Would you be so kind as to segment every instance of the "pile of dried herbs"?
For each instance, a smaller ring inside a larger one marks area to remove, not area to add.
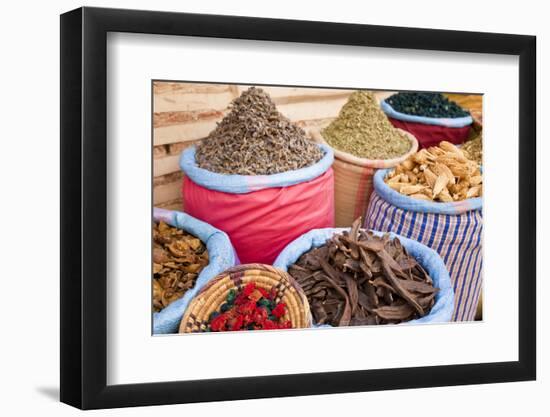
[[[289,272],[303,288],[308,299],[316,324],[329,324],[333,326],[395,324],[424,316],[429,313],[434,304],[434,298],[439,290],[435,288],[429,275],[417,261],[407,253],[398,239],[390,239],[389,235],[378,237],[360,228],[360,218],[354,222],[350,231],[334,235],[325,245],[303,254],[294,265],[289,268]]]
[[[482,125],[478,122],[474,122],[471,129],[470,138],[462,145],[461,149],[466,155],[470,159],[476,161],[480,166],[482,163],[483,156],[482,135]]]
[[[199,167],[214,172],[226,174],[257,175],[266,175],[279,173],[311,166],[320,160],[323,156],[323,152],[317,145],[306,138],[305,132],[280,113],[267,93],[259,88],[251,87],[232,102],[229,112],[209,135],[198,146],[196,154],[196,161]]]
[[[394,127],[380,108],[376,99],[371,92],[363,91],[355,91],[349,98],[347,102],[342,108],[337,118],[326,128],[322,131],[322,135],[326,142],[334,148],[362,158],[373,159],[391,159],[401,156],[409,151],[411,147],[411,142],[405,135]]]
[[[439,93],[402,92],[391,96],[386,101],[393,109],[399,112],[411,115],[435,118],[456,118],[469,116],[471,114],[462,108],[458,104]]]
[[[209,263],[208,253],[204,244],[197,238],[177,228],[170,226],[163,222],[153,223],[153,303],[154,311],[158,312],[174,301],[182,297],[186,291],[193,287],[200,271]]]

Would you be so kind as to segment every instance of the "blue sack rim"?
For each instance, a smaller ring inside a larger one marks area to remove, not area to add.
[[[426,124],[454,128],[459,128],[471,125],[473,123],[473,119],[471,116],[467,116],[454,118],[436,118],[406,114],[395,110],[386,100],[382,100],[380,105],[382,109],[387,116],[401,121]]]
[[[374,189],[381,198],[387,202],[395,206],[404,210],[425,213],[429,213],[451,215],[455,215],[465,213],[474,210],[481,210],[483,201],[482,197],[472,198],[460,201],[446,203],[442,202],[432,202],[413,198],[402,194],[388,186],[384,181],[387,174],[395,168],[379,170],[375,173],[373,180]]]
[[[153,313],[153,334],[160,334],[177,333],[181,319],[188,304],[198,291],[209,281],[220,273],[235,265],[237,261],[235,252],[231,243],[230,239],[226,233],[208,224],[185,213],[176,211],[154,208],[154,217],[165,222],[170,225],[181,229],[195,236],[205,243],[208,251],[209,259],[209,263],[199,274],[196,280],[194,287],[188,290],[183,297],[171,303],[161,311]],[[227,253],[222,252],[222,248],[228,248]],[[183,227],[184,224],[188,226]]]
[[[180,157],[180,167],[184,174],[197,184],[211,190],[239,194],[247,193],[268,188],[291,186],[313,180],[323,174],[331,168],[334,158],[334,153],[331,147],[327,145],[315,143],[323,151],[324,155],[318,162],[308,167],[270,175],[252,175],[222,174],[209,171],[198,166],[195,159],[196,150],[196,146],[194,145],[184,150]]]

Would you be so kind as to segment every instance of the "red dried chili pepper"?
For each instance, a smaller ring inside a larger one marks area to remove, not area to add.
[[[285,310],[286,304],[282,302],[279,302],[272,311],[271,314],[276,317],[279,318],[285,314]]]
[[[260,292],[262,296],[263,297],[269,299],[270,297],[269,293],[264,289],[260,287],[257,287],[256,290]]]
[[[254,282],[249,282],[244,288],[242,292],[245,297],[248,297],[256,288],[256,286]]]
[[[214,318],[210,323],[210,327],[212,331],[221,331],[225,330],[226,325],[228,317],[225,313],[223,313]]]
[[[247,301],[240,304],[242,305],[237,306],[237,309],[238,313],[243,314],[253,314],[256,308],[256,302],[254,301]]]
[[[286,304],[280,301],[270,313],[269,308],[277,292],[274,287],[269,292],[262,288],[256,286],[255,282],[251,282],[244,286],[240,292],[236,296],[233,303],[228,310],[214,317],[209,324],[211,331],[236,331],[248,329],[259,330],[284,329],[292,327],[290,321],[280,321],[286,312]]]
[[[233,331],[242,330],[244,321],[244,316],[240,315],[235,318],[233,323],[231,326],[231,330]]]

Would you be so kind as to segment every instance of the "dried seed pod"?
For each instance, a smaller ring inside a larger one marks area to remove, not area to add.
[[[422,185],[406,185],[402,187],[401,186],[400,192],[403,194],[407,195],[419,193],[421,191],[426,187]]]
[[[478,197],[481,193],[481,188],[480,184],[469,189],[466,193],[466,197],[469,198]]]
[[[429,196],[425,194],[418,193],[416,194],[411,194],[410,197],[423,200],[429,201],[433,201],[433,199]]]
[[[466,178],[469,176],[470,172],[469,167],[453,163],[447,165],[450,170],[454,176],[461,178]]]
[[[482,176],[480,175],[475,175],[477,176],[472,176],[469,180],[470,184],[473,186],[478,185],[482,183]]]
[[[443,202],[452,202],[454,201],[447,188],[445,188],[438,194],[438,198]]]
[[[415,185],[418,181],[417,175],[410,171],[407,171],[406,175],[407,175],[410,184]]]
[[[408,158],[408,159],[402,162],[403,163],[399,165],[403,170],[403,172],[410,171],[414,168],[415,164],[412,159]]]
[[[455,177],[452,171],[448,166],[443,163],[438,162],[433,166],[434,172],[438,175],[444,175],[448,178],[448,182],[451,184],[455,184]]]
[[[420,151],[398,166],[399,174],[390,173],[385,180],[387,184],[400,193],[422,199],[428,198],[433,201],[446,202],[460,201],[469,198],[477,197],[482,195],[482,177],[479,167],[476,162],[467,159],[464,153],[456,146],[448,142],[442,142],[439,147],[432,147]],[[422,190],[416,186],[423,186]]]
[[[439,175],[434,185],[432,193],[432,197],[434,198],[440,194],[443,190],[444,189],[446,189],[448,182],[449,184],[449,179],[447,176],[443,175]]]
[[[430,168],[428,168],[423,172],[425,180],[429,187],[433,188],[436,182],[438,176],[435,174],[433,172]]]
[[[424,164],[428,162],[427,151],[424,149],[419,150],[416,154],[412,156],[412,160],[418,164]]]
[[[439,148],[443,149],[445,151],[457,154],[462,155],[462,151],[453,144],[449,142],[445,141],[441,141],[439,144]]]
[[[388,187],[389,186],[393,189],[399,192],[401,192],[401,189],[409,184],[405,183],[397,182],[390,182],[392,183],[388,183]]]
[[[393,172],[392,177],[389,178],[387,182],[389,183],[387,184],[396,183],[402,182],[401,181],[401,175],[403,174],[398,174],[394,173]]]

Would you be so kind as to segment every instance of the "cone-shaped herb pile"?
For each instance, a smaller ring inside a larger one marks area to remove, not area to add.
[[[304,131],[279,112],[268,94],[259,88],[251,87],[231,103],[229,112],[209,135],[198,147],[196,154],[196,161],[199,167],[214,172],[226,174],[255,175],[266,175],[279,173],[311,166],[320,160],[323,156],[322,150],[314,143],[307,139]]]
[[[334,148],[362,158],[373,159],[392,159],[403,155],[411,149],[411,143],[407,137],[393,126],[380,108],[376,99],[371,92],[363,91],[356,91],[349,97],[348,101],[342,108],[337,118],[326,128],[322,132],[325,141]]]

